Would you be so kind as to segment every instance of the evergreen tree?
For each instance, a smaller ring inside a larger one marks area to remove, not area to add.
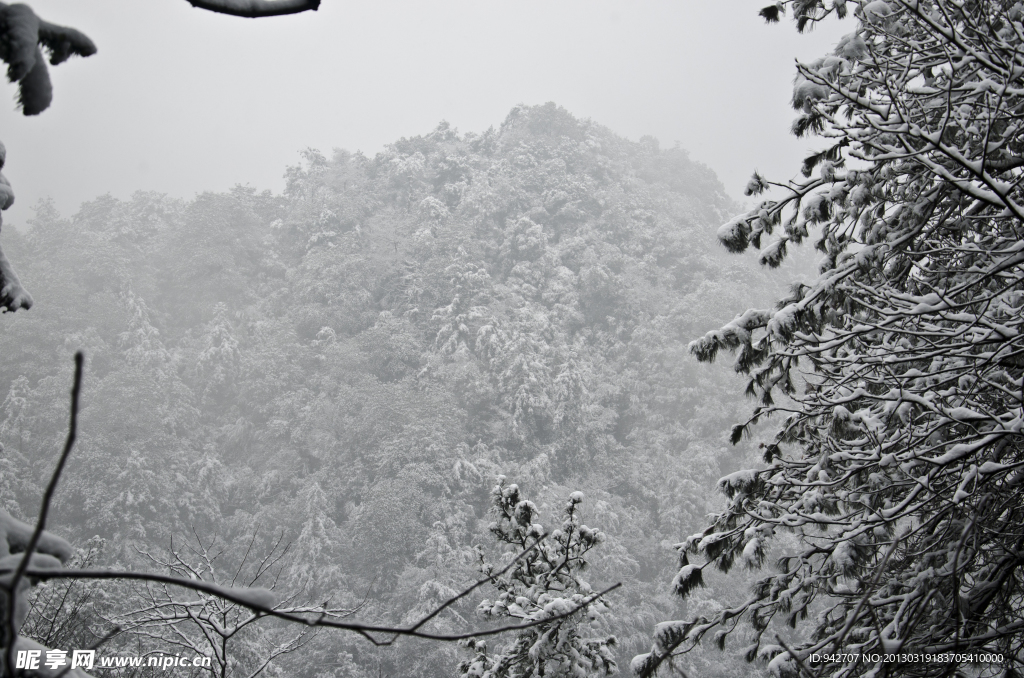
[[[781,417],[775,439],[763,446],[764,465],[719,479],[727,504],[706,529],[680,543],[680,568],[672,586],[683,597],[701,585],[707,568],[762,567],[774,542],[775,571],[713,615],[658,625],[653,651],[633,659],[635,673],[648,677],[667,664],[686,667],[685,653],[710,636],[721,648],[742,624],[753,633],[750,641],[734,640],[748,660],[763,658],[776,675],[1018,675],[1024,643],[1023,509],[1018,488],[1023,476],[1024,326],[1024,144],[1020,79],[1024,39],[1024,5],[1013,0],[784,1],[761,11],[769,22],[791,9],[800,31],[832,15],[854,14],[856,25],[828,57],[797,66],[794,134],[824,136],[828,146],[804,160],[801,179],[778,185],[755,174],[746,191],[751,196],[772,188],[778,195],[721,227],[718,238],[733,253],[755,246],[763,266],[779,266],[790,247],[812,237],[823,256],[818,280],[794,288],[772,308],[753,309],[689,345],[697,359],[711,362],[721,350],[737,351],[736,369],[749,377],[747,393],[759,401],[750,421],[732,429],[735,443],[761,419]],[[779,541],[783,533],[794,533],[796,542]]]
[[[602,614],[610,609],[606,601],[598,600],[581,609],[593,596],[593,591],[582,575],[587,567],[586,554],[604,540],[602,533],[583,524],[579,514],[583,496],[581,492],[573,492],[564,508],[561,527],[550,534],[550,542],[538,541],[547,536],[543,526],[535,521],[539,517],[536,504],[522,497],[517,484],[506,485],[504,477],[500,477],[492,493],[493,498],[491,531],[499,541],[514,549],[505,556],[517,558],[508,572],[494,577],[493,584],[499,593],[495,600],[483,600],[477,610],[487,617],[539,622],[578,608],[580,613],[537,625],[520,632],[495,655],[489,654],[486,640],[469,640],[466,645],[475,655],[459,665],[459,675],[468,678],[530,678],[544,676],[552,678],[584,678],[618,673],[611,649],[615,644],[615,636],[585,636],[600,626]],[[492,576],[494,568],[481,558],[481,571]]]

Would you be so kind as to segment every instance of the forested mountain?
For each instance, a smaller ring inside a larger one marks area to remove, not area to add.
[[[669,590],[678,562],[671,546],[695,531],[718,502],[713,482],[745,461],[747,447],[730,448],[726,432],[746,411],[729,368],[695,364],[686,342],[779,290],[767,275],[720,251],[714,231],[737,210],[709,169],[647,137],[636,144],[550,104],[515,108],[499,128],[464,136],[443,123],[427,136],[399,140],[377,156],[306,151],[303,164],[289,169],[283,196],[240,188],[183,201],[141,192],[126,202],[102,196],[66,219],[43,203],[26,233],[5,232],[6,245],[37,305],[0,322],[0,433],[4,506],[18,517],[31,518],[65,433],[72,352],[82,348],[88,357],[79,442],[59,490],[49,525],[78,546],[98,548],[91,558],[145,567],[145,556],[216,542],[221,572],[240,567],[249,544],[260,557],[291,544],[270,571],[297,599],[360,606],[357,618],[395,624],[412,619],[477,578],[475,545],[496,554],[488,513],[496,477],[502,474],[535,502],[551,527],[571,491],[583,492],[582,517],[608,537],[590,557],[593,586],[622,581],[601,629],[616,636],[619,665],[648,647],[653,623],[685,612]],[[322,633],[273,665],[292,676],[448,676],[468,651],[457,646],[408,641],[378,650],[355,636]],[[79,613],[82,626],[101,627],[134,592],[96,585]],[[233,671],[243,677],[285,630],[271,625],[246,637]],[[447,610],[432,623],[440,630],[463,630],[486,623],[472,612],[478,598]],[[732,594],[710,588],[687,612]],[[733,661],[713,653],[691,661]]]

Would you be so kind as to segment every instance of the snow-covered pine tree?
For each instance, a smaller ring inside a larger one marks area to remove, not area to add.
[[[1024,4],[1010,0],[786,0],[761,11],[770,22],[792,9],[800,31],[833,15],[854,14],[856,29],[840,41],[833,54],[798,67],[793,103],[799,114],[792,132],[824,137],[829,145],[803,162],[803,178],[778,185],[754,174],[747,195],[773,190],[776,196],[720,228],[719,239],[732,252],[758,247],[762,265],[778,266],[791,246],[813,236],[823,256],[817,281],[796,287],[772,309],[752,309],[690,345],[698,359],[711,362],[722,348],[737,352],[736,369],[750,376],[747,394],[760,401],[748,423],[733,428],[734,443],[759,419],[782,417],[777,435],[764,449],[764,468],[727,475],[718,482],[729,503],[705,531],[680,543],[681,568],[672,585],[681,597],[702,583],[702,570],[713,565],[724,572],[740,562],[760,568],[778,531],[794,532],[800,547],[774,551],[776,570],[712,617],[659,624],[653,650],[633,660],[635,674],[651,677],[661,666],[686,664],[682,655],[709,634],[721,648],[741,623],[753,632],[743,651],[748,659],[765,658],[775,675],[1018,675],[1024,644],[1024,511],[1019,487],[1023,479],[1024,309],[1024,119]],[[887,662],[887,653],[919,653],[921,661]],[[812,661],[810,655],[840,653],[834,661]],[[996,659],[960,669],[971,658]]]
[[[517,484],[506,485],[504,476],[500,476],[492,494],[492,514],[496,519],[489,528],[499,541],[511,547],[508,556],[521,555],[506,574],[494,574],[493,585],[498,591],[497,598],[479,603],[478,611],[485,617],[511,620],[515,623],[527,624],[557,618],[520,631],[497,653],[489,653],[486,640],[472,639],[465,644],[475,655],[459,664],[459,675],[465,678],[529,678],[535,676],[579,678],[613,674],[618,671],[610,649],[616,644],[613,636],[584,636],[601,626],[601,615],[610,609],[604,599],[596,599],[590,585],[580,576],[586,567],[585,554],[604,540],[601,532],[581,523],[579,506],[585,497],[579,492],[572,493],[565,507],[561,527],[550,534],[547,540],[536,543],[546,534],[543,526],[535,521],[538,517],[537,506],[522,496]],[[490,577],[496,569],[481,558],[481,572]]]

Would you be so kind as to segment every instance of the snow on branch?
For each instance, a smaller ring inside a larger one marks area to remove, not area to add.
[[[77,30],[41,21],[28,5],[0,3],[0,56],[8,65],[7,77],[9,81],[19,83],[19,103],[25,115],[37,115],[50,106],[52,98],[52,87],[42,48],[50,52],[50,65],[60,64],[73,55],[90,56],[96,53],[96,47],[89,38]]]
[[[30,294],[24,288],[12,265],[0,246],[0,308],[5,312],[14,312],[20,309],[29,309],[33,304],[33,300]],[[14,194],[10,183],[4,175],[0,172],[0,210],[5,210],[11,207],[14,201]],[[0,141],[0,170],[4,167],[6,160],[6,148]],[[0,224],[2,224],[2,216],[0,216]]]
[[[318,10],[321,0],[187,0],[193,7],[217,13],[248,18],[256,18],[287,15]]]
[[[794,134],[823,136],[825,149],[807,157],[796,180],[773,183],[756,174],[746,189],[749,195],[766,194],[758,206],[721,227],[718,239],[733,253],[757,247],[762,265],[777,267],[792,248],[810,237],[822,256],[816,281],[795,286],[769,310],[753,309],[690,344],[700,361],[712,361],[722,349],[736,353],[736,370],[748,376],[747,394],[760,401],[751,418],[733,430],[734,444],[760,419],[783,416],[773,441],[763,445],[765,467],[722,478],[726,507],[706,529],[679,545],[684,557],[676,592],[689,595],[694,571],[712,566],[726,573],[737,562],[754,565],[778,532],[793,532],[797,542],[741,602],[702,620],[687,620],[660,626],[651,652],[634,659],[634,673],[651,677],[663,663],[681,659],[709,632],[721,648],[741,622],[753,630],[753,643],[742,651],[750,661],[764,661],[775,675],[910,675],[909,670],[857,660],[812,664],[811,653],[1000,652],[1007,673],[1024,648],[1024,567],[1024,506],[1020,500],[1024,451],[1024,123],[1024,4],[997,0],[784,0],[761,14],[774,21],[790,9],[799,30],[848,8],[858,22],[829,55],[797,66]],[[801,626],[811,610],[825,610],[790,646],[766,640],[785,626]]]
[[[440,641],[458,641],[518,631],[549,623],[573,615],[621,586],[617,583],[589,596],[571,608],[545,618],[523,623],[451,634],[435,633],[420,630],[424,619],[406,627],[395,627],[336,620],[330,611],[314,608],[290,611],[273,607],[262,591],[254,592],[246,587],[228,587],[163,574],[103,569],[87,569],[75,570],[27,568],[25,574],[36,579],[132,580],[167,584],[219,597],[259,614],[313,627],[332,628],[355,632],[379,647],[390,645],[399,637],[405,636]],[[492,581],[492,576],[480,580],[458,594],[458,598],[464,597],[467,592]],[[453,597],[438,607],[448,607],[457,597]],[[436,616],[438,610],[432,610],[426,617]],[[0,564],[0,576],[5,571]]]
[[[31,296],[22,284],[12,265],[0,246],[0,307],[5,312],[13,312],[19,309],[30,309],[34,302]]]

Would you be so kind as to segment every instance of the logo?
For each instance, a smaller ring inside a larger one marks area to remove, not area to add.
[[[45,659],[43,659],[44,650],[18,650],[15,659],[15,669],[38,670],[41,664],[47,669],[55,670],[69,665],[68,653],[63,650],[45,650]],[[70,668],[76,668],[93,669],[95,656],[95,650],[72,650],[70,662]]]
[[[212,657],[199,655],[190,658],[177,655],[172,656],[159,654],[146,656],[113,656],[100,658],[97,665],[96,650],[71,650],[70,660],[66,650],[17,650],[15,668],[31,671],[43,668],[55,670],[67,667],[71,669],[78,668],[89,670],[94,668],[125,667],[155,667],[163,670],[180,667],[195,667],[210,668]]]

